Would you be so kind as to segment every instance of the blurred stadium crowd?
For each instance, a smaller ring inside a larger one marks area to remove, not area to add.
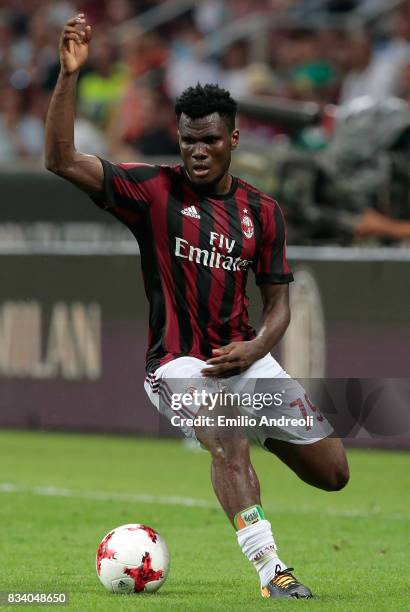
[[[64,22],[79,11],[84,12],[94,31],[88,67],[81,74],[78,90],[78,113],[75,129],[76,146],[80,150],[117,159],[174,155],[178,154],[176,129],[173,113],[173,100],[186,87],[197,82],[217,82],[231,91],[238,100],[247,100],[255,96],[266,101],[291,100],[299,103],[314,102],[323,121],[296,134],[284,128],[280,123],[263,118],[241,116],[240,126],[245,134],[266,142],[291,140],[296,149],[318,151],[327,147],[334,133],[333,104],[348,108],[359,99],[383,105],[394,96],[402,117],[410,102],[410,0],[385,2],[374,0],[205,0],[199,2],[162,2],[150,0],[0,0],[0,166],[34,162],[41,164],[45,114],[58,73],[58,40]],[[272,23],[264,38],[246,28],[248,21],[258,15]],[[154,28],[145,17],[168,5],[186,10],[170,10],[172,18],[163,20]],[[369,200],[353,206],[354,210],[368,210]],[[378,119],[369,114],[367,130],[371,131]],[[398,211],[396,217],[407,219],[409,210]],[[369,159],[373,153],[371,148],[364,154]],[[336,154],[333,166],[340,165]],[[342,189],[340,200],[346,197]]]

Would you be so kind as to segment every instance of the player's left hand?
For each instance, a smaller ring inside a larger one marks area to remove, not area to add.
[[[252,341],[233,342],[226,346],[218,349],[213,350],[213,357],[207,360],[206,363],[210,367],[202,369],[201,372],[204,376],[222,378],[233,376],[241,373],[251,366],[255,361],[263,356],[260,345]]]

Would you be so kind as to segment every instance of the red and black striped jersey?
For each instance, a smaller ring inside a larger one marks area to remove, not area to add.
[[[147,372],[155,371],[159,366],[176,357],[190,355],[204,360],[212,357],[212,350],[234,341],[250,340],[256,335],[248,320],[247,275],[250,267],[254,271],[257,284],[289,283],[294,279],[286,260],[284,219],[277,202],[239,178],[234,178],[229,193],[205,197],[199,193],[187,178],[181,166],[156,166],[144,164],[115,164],[101,159],[104,171],[104,196],[97,204],[110,212],[129,228],[139,243],[145,290],[150,305],[147,361]]]

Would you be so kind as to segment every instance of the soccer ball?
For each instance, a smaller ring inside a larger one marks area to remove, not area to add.
[[[101,542],[96,553],[96,568],[100,581],[112,593],[127,593],[154,592],[158,590],[166,580],[169,566],[169,555],[166,543],[156,531],[142,524],[128,524],[116,528],[108,533]]]

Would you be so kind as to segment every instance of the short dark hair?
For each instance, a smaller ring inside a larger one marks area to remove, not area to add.
[[[232,132],[235,128],[235,122],[238,104],[231,96],[229,92],[215,84],[207,84],[203,86],[199,83],[194,87],[190,87],[183,91],[180,97],[178,97],[175,103],[175,111],[178,121],[183,113],[192,119],[201,118],[214,113],[218,113],[225,121],[228,127]]]

